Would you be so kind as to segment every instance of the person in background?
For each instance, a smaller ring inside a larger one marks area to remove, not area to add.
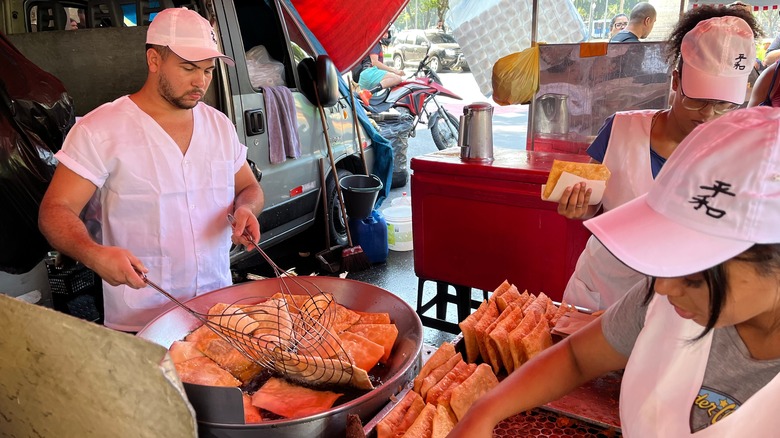
[[[609,38],[613,38],[616,34],[626,28],[628,24],[628,15],[620,13],[614,16],[611,21],[610,25],[610,29]]]
[[[592,217],[601,209],[609,211],[647,192],[664,164],[684,138],[698,126],[737,108],[743,103],[749,74],[755,58],[755,39],[762,31],[751,14],[739,9],[723,7],[701,6],[686,12],[671,32],[667,47],[668,62],[675,67],[672,76],[672,88],[675,92],[669,109],[619,112],[608,118],[587,151],[593,162],[604,163],[612,173],[600,205],[589,205],[591,190],[583,182],[567,188],[560,199],[558,213],[570,219],[586,219]],[[563,298],[566,302],[595,310],[608,308],[637,283],[645,281],[646,276],[631,269],[614,257],[595,237],[591,237],[579,258],[574,272],[565,289]]]
[[[383,88],[390,88],[400,83],[403,79],[404,71],[387,65],[383,63],[384,56],[382,46],[390,44],[390,33],[386,32],[384,36],[361,62],[358,69],[353,71],[353,80],[356,80],[362,89],[371,91],[372,93],[378,91]]]
[[[214,32],[208,21],[195,12],[184,8],[169,8],[158,13],[147,30],[146,60],[148,68],[147,80],[139,91],[101,106],[80,119],[69,132],[60,151],[56,155],[59,163],[40,207],[39,228],[55,249],[79,261],[97,273],[103,280],[106,327],[129,332],[138,331],[161,312],[173,305],[166,297],[145,284],[145,275],[181,301],[232,284],[229,260],[230,241],[248,246],[252,243],[241,235],[246,231],[255,242],[261,237],[257,217],[264,204],[263,192],[246,161],[247,148],[240,143],[234,125],[224,114],[201,102],[210,84],[217,58],[232,65],[233,61],[219,51]],[[93,194],[99,198],[102,242],[94,241],[79,216]],[[236,218],[232,230],[226,216],[230,213]]]
[[[654,26],[656,19],[656,10],[650,3],[644,2],[640,2],[631,10],[628,25],[624,29],[620,31],[611,38],[610,42],[614,43],[629,42],[639,42],[639,40],[647,38]]]
[[[689,437],[774,436],[780,425],[780,417],[770,407],[780,404],[780,228],[776,225],[780,212],[780,112],[767,108],[741,109],[697,128],[682,143],[647,194],[584,224],[623,262],[653,278],[649,285],[638,285],[598,319],[534,357],[475,402],[448,437],[489,438],[500,420],[556,399],[583,384],[610,371],[623,370],[619,402],[621,430],[625,436],[654,437]]]
[[[777,62],[780,58],[780,34],[775,36],[775,37],[767,48],[765,55],[762,62],[763,68],[767,68]]]

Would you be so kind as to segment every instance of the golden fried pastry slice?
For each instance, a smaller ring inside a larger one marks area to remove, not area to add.
[[[427,361],[422,367],[420,371],[414,380],[414,385],[413,387],[414,391],[419,393],[424,378],[428,376],[434,369],[448,361],[451,357],[455,356],[456,353],[454,344],[450,343],[443,343],[431,357]]]
[[[474,372],[460,385],[453,389],[450,404],[458,420],[461,420],[470,407],[476,400],[498,384],[498,381],[490,366],[486,364],[480,364]]]

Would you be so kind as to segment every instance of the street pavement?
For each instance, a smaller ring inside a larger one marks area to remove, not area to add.
[[[465,72],[439,73],[445,88],[460,96],[462,100],[440,97],[436,98],[450,113],[457,117],[463,114],[463,107],[474,102],[487,102],[494,106],[493,119],[493,136],[494,148],[506,148],[524,150],[528,125],[528,105],[500,106],[481,93],[471,73]],[[377,285],[401,297],[415,309],[417,305],[419,283],[414,271],[414,250],[404,252],[390,251],[386,263],[374,265],[370,270],[351,274],[349,278]],[[437,151],[427,126],[420,124],[416,129],[415,136],[408,139],[407,159]],[[425,327],[424,332],[424,343],[437,346],[444,342],[449,342],[456,335]],[[380,209],[381,210],[391,205],[392,200],[406,193],[413,196],[409,182],[403,187],[392,189],[388,198]],[[435,295],[435,282],[426,282],[423,286],[424,303]],[[447,321],[457,322],[455,305],[449,305],[447,313]],[[482,291],[472,290],[472,299],[481,300]],[[429,317],[434,315],[433,310],[428,312]],[[450,294],[455,292],[450,288]]]

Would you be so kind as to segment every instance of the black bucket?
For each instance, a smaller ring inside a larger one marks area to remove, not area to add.
[[[379,192],[383,187],[382,181],[375,175],[350,175],[340,179],[340,184],[343,194],[346,211],[349,217],[357,219],[364,219],[370,217]]]

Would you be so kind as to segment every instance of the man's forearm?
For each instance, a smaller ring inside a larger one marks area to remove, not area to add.
[[[92,258],[99,246],[89,234],[83,222],[68,209],[64,207],[53,206],[42,209],[39,215],[39,228],[52,247],[89,267],[94,268],[95,264]]]
[[[259,184],[254,184],[246,187],[240,192],[237,195],[234,202],[234,211],[242,206],[250,209],[256,217],[261,213],[264,206],[264,194]]]
[[[776,50],[774,50],[767,52],[764,58],[763,63],[765,68],[768,67],[774,63],[779,59],[780,59],[780,49]]]

